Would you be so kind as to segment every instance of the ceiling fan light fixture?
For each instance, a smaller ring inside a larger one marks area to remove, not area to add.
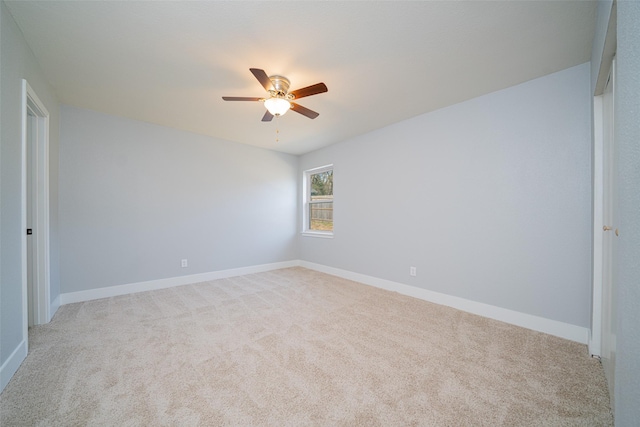
[[[263,102],[267,110],[262,118],[262,122],[270,122],[274,116],[284,115],[290,109],[310,119],[315,119],[320,114],[293,101],[302,98],[327,92],[327,86],[323,83],[319,83],[289,92],[290,82],[286,77],[276,75],[268,76],[264,70],[256,68],[250,68],[250,71],[267,92],[269,96],[264,98],[252,97],[222,96],[223,101],[256,101]]]
[[[263,101],[266,108],[272,115],[276,116],[283,115],[290,109],[291,105],[289,101],[285,99],[276,97],[272,97]]]

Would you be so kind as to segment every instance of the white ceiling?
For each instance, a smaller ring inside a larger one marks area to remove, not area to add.
[[[314,2],[174,1],[157,2],[73,1],[5,1],[62,103],[288,153],[301,154],[421,114],[589,61],[595,23],[595,1],[537,1]],[[249,71],[253,67],[290,78],[292,90],[324,81],[329,92],[299,100],[299,104],[321,113],[314,121],[292,111],[269,123],[260,122],[265,107],[259,102],[224,102],[221,96],[264,96],[265,91]],[[276,143],[276,126],[281,140]]]

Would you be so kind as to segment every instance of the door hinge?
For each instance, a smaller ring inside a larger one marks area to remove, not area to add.
[[[33,234],[33,230],[30,228],[29,227],[26,231],[27,236],[28,235],[32,235]]]

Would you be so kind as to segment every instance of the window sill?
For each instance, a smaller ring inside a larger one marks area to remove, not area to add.
[[[333,238],[333,233],[331,232],[322,232],[306,231],[301,232],[302,236],[310,237],[323,238]]]

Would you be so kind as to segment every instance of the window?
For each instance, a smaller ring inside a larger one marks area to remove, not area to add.
[[[325,166],[305,171],[304,178],[304,186],[305,190],[303,208],[303,233],[310,235],[325,237],[331,237],[333,234],[333,165]]]

